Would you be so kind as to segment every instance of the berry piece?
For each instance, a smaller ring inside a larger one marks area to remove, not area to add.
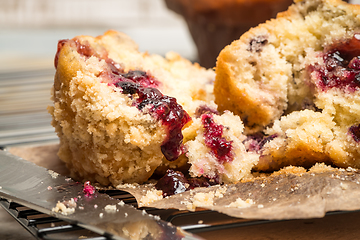
[[[343,41],[339,41],[324,49],[323,57],[324,65],[316,64],[310,67],[310,71],[315,73],[317,79],[316,84],[322,91],[326,91],[332,88],[337,88],[342,89],[348,92],[354,92],[360,88],[360,58],[359,60],[360,52],[360,34],[356,34],[351,38]]]
[[[215,123],[211,114],[205,114],[203,115],[202,116],[202,123],[204,127],[204,129],[205,145],[210,148],[212,153],[217,159],[220,163],[229,162],[233,161],[233,157],[231,152],[232,148],[232,141],[230,141],[226,140],[223,136],[222,137],[223,133],[224,126]]]
[[[95,187],[93,187],[90,183],[90,181],[86,181],[84,184],[83,193],[86,194],[84,195],[88,197],[94,194],[95,192]]]
[[[349,128],[349,132],[352,137],[355,141],[359,143],[360,141],[360,124],[358,125],[354,125]]]

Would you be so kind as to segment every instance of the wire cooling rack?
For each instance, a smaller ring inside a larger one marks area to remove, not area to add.
[[[0,205],[13,217],[29,232],[37,239],[51,240],[70,239],[89,239],[93,240],[108,239],[112,239],[107,236],[103,236],[82,228],[75,224],[71,224],[59,219],[23,206],[15,202],[10,202],[5,199],[0,199]],[[248,220],[235,218],[216,212],[208,210],[187,211],[183,211],[167,209],[140,208],[150,214],[159,216],[161,219],[171,223],[176,226],[181,227],[183,230],[194,233],[206,231],[213,231],[237,227],[247,226],[257,224],[261,224],[275,221],[261,220]],[[127,204],[137,207],[137,203],[134,197],[130,194],[126,192],[117,190],[100,191],[107,194],[112,197],[123,201]]]

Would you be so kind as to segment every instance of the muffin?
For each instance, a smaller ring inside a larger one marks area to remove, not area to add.
[[[278,12],[286,10],[289,5],[294,1],[291,0],[165,0],[167,7],[182,16],[185,20],[194,42],[197,48],[199,63],[203,66],[209,68],[215,66],[216,58],[221,50],[227,45],[241,36],[245,32],[251,28],[271,18],[275,17]]]
[[[309,166],[315,162],[325,162],[344,167],[360,167],[359,155],[360,151],[359,139],[360,95],[359,73],[360,37],[360,7],[337,0],[298,0],[285,12],[278,14],[278,17],[248,31],[237,40],[222,50],[218,58],[216,69],[216,78],[214,86],[215,101],[218,105],[220,112],[228,110],[240,116],[245,126],[245,131],[248,136],[245,142],[247,149],[260,154],[260,159],[256,169],[264,171],[276,170],[286,165],[294,165]]]
[[[225,111],[222,115],[207,112],[195,119],[190,127],[184,130],[186,131],[193,132],[193,139],[188,139],[185,144],[188,150],[186,154],[190,165],[189,173],[191,177],[204,177],[208,179],[212,179],[219,183],[234,183],[251,176],[251,171],[254,166],[259,160],[259,155],[255,152],[246,151],[243,141],[247,138],[243,133],[243,124],[239,117],[232,114],[231,112]],[[186,136],[191,136],[191,134],[186,134]]]
[[[141,183],[147,180],[159,166],[168,162],[176,166],[186,164],[177,160],[184,152],[182,128],[191,122],[191,116],[194,115],[197,107],[206,104],[211,105],[213,97],[212,90],[214,75],[213,70],[207,70],[182,58],[174,53],[170,53],[165,57],[139,52],[136,44],[127,35],[114,31],[108,31],[104,35],[96,37],[86,36],[79,36],[72,39],[59,41],[55,62],[56,71],[52,96],[54,105],[48,108],[53,118],[52,123],[60,139],[60,148],[58,155],[66,164],[75,179],[84,179],[98,182],[104,185],[116,185],[121,183],[136,182]]]
[[[113,186],[124,183],[144,183],[154,174],[162,176],[170,169],[187,173],[190,167],[190,175],[220,182],[235,182],[249,175],[258,159],[254,153],[247,153],[242,142],[245,138],[240,118],[227,112],[218,116],[214,102],[213,85],[215,74],[213,70],[208,70],[181,57],[175,53],[168,53],[165,57],[138,52],[137,46],[127,35],[115,31],[109,31],[99,37],[79,36],[72,39],[59,41],[55,62],[56,71],[52,96],[54,104],[48,109],[52,116],[52,123],[60,139],[60,147],[58,155],[66,164],[73,178],[84,181],[90,181]],[[212,168],[202,172],[197,170],[200,165],[196,146],[201,146],[203,155],[201,159],[205,167],[207,160],[213,164]],[[213,119],[213,123],[205,127],[206,123]],[[246,155],[255,156],[247,160]],[[210,120],[204,120],[206,115]]]

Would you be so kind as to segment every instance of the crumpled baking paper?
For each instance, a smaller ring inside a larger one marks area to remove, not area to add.
[[[349,211],[360,210],[360,171],[352,168],[342,169],[323,166],[307,170],[300,168],[290,167],[267,176],[261,175],[252,179],[234,184],[230,184],[205,188],[199,188],[165,198],[154,188],[153,184],[134,185],[127,184],[116,186],[117,189],[126,191],[134,195],[140,206],[153,207],[163,209],[174,209],[194,211],[198,208],[214,210],[238,218],[275,220],[317,218],[322,217],[328,212],[335,211]],[[7,149],[13,154],[63,175],[68,175],[68,171],[65,166],[57,156],[58,145],[15,147]],[[155,195],[159,200],[153,201]]]

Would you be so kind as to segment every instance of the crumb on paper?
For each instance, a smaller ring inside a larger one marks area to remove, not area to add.
[[[187,208],[192,211],[193,211],[197,208],[195,207],[202,207],[213,206],[214,204],[214,197],[215,193],[212,191],[211,191],[207,193],[201,193],[203,192],[198,193],[194,193],[196,194],[191,198],[191,201],[187,202]]]
[[[60,175],[60,174],[56,172],[55,172],[52,170],[48,170],[48,172],[54,180],[55,179]]]
[[[314,173],[320,173],[330,171],[332,171],[336,169],[331,166],[327,165],[324,163],[317,163],[309,169],[309,172]],[[313,174],[312,176],[314,176]]]
[[[105,208],[104,208],[107,213],[114,213],[118,210],[117,209],[116,205],[106,205]]]
[[[119,206],[124,206],[125,204],[126,203],[122,200],[121,199],[118,203]]]
[[[221,187],[218,188],[220,189],[217,189],[215,193],[215,197],[222,198],[223,198],[225,193],[226,193],[227,189],[227,187],[225,186]]]
[[[130,184],[131,183],[128,183],[124,184],[120,184],[116,186],[116,189],[120,189],[127,188],[135,189],[140,186],[139,185],[138,183],[134,183]]]
[[[59,200],[56,205],[52,210],[53,212],[60,213],[64,215],[69,215],[74,213],[75,211],[76,205],[77,205],[74,199],[72,197],[70,200],[61,202]]]
[[[254,204],[254,201],[251,199],[242,200],[241,198],[237,198],[235,201],[226,206],[227,207],[245,208],[249,207]]]
[[[49,186],[48,185],[47,190],[52,190],[52,188],[53,187]]]
[[[105,214],[101,213],[99,215],[100,218],[103,218],[103,215]]]
[[[341,181],[340,186],[342,190],[344,190],[348,189],[348,185],[346,183],[342,183]]]
[[[146,206],[153,202],[163,199],[162,190],[152,189],[153,190],[148,190],[145,195],[140,200],[139,206],[142,207],[142,206]]]
[[[264,208],[264,205],[262,204],[260,204],[257,206],[259,209]]]
[[[345,169],[347,170],[345,171],[352,172],[356,172],[357,170],[355,168],[349,167]]]

